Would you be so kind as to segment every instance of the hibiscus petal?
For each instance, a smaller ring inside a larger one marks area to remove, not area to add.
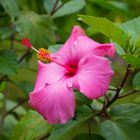
[[[53,124],[57,124],[61,123],[63,124],[67,122],[69,120],[74,116],[75,104],[75,98],[73,93],[71,89],[67,87],[65,83],[66,83],[64,79],[59,81],[56,84],[48,85],[39,91],[35,92],[31,92],[30,94],[30,98],[29,102],[32,107],[36,109],[39,113],[43,115],[44,118],[48,120],[49,123]]]
[[[86,55],[90,53],[91,54],[93,54],[101,56],[107,55],[108,56],[113,57],[115,53],[115,46],[111,43],[105,44],[101,44],[93,40],[87,36],[80,36],[77,41],[78,42],[77,45],[77,54],[80,54],[82,57],[81,58]]]
[[[71,46],[73,43],[73,42],[77,40],[79,36],[83,36],[86,35],[84,30],[79,26],[78,27],[77,25],[73,27],[72,30],[70,37],[68,39],[60,50],[60,51],[64,49],[64,50],[67,49],[68,45],[70,48]]]
[[[79,86],[79,90],[86,96],[91,99],[95,99],[99,97],[104,95],[108,88],[110,82],[113,75],[113,72],[110,66],[109,62],[106,58],[94,55],[89,55],[80,60],[78,67],[78,70],[76,75],[75,76],[76,80],[77,79]]]
[[[78,26],[75,26],[73,29],[71,34],[69,38],[59,51],[57,53],[59,57],[59,54],[62,58],[62,61],[67,64],[68,63],[75,63],[79,61],[82,58],[88,54],[93,54],[101,56],[107,55],[108,56],[113,57],[115,53],[115,49],[114,45],[110,43],[111,44],[101,44],[88,37],[84,32],[84,30]]]
[[[96,55],[102,56],[106,55],[112,57],[115,55],[115,50],[116,52],[115,47],[113,44],[109,43],[110,44],[99,44],[94,47],[93,53]]]
[[[84,36],[86,35],[84,30],[79,26],[74,26],[72,30],[72,32],[70,36],[63,46],[61,48],[57,53],[58,55],[62,57],[62,61],[66,63],[71,59],[72,60],[73,58],[73,61],[77,61],[76,54],[78,54],[77,49],[77,39],[78,41],[79,37]]]
[[[38,73],[36,83],[34,89],[34,91],[36,91],[42,88],[47,84],[49,84],[54,83],[60,79],[64,76],[64,73],[65,69],[61,66],[58,65],[54,63],[51,63],[45,64],[40,61],[38,61]]]

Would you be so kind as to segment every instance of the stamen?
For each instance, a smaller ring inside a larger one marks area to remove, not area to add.
[[[59,65],[65,68],[72,73],[75,73],[76,71],[76,70],[66,65],[61,63],[50,57],[50,52],[47,50],[43,48],[41,48],[40,50],[39,48],[39,53],[37,53],[37,55],[38,59],[42,61],[47,63],[52,62],[54,62]]]
[[[43,48],[41,48],[38,50],[32,46],[29,40],[27,39],[29,38],[24,38],[21,42],[21,44],[25,45],[25,46],[30,48],[37,52],[37,55],[38,59],[46,63],[53,62],[65,68],[71,73],[75,73],[76,71],[76,69],[74,69],[66,65],[61,63],[54,59],[50,57],[50,52],[47,50]]]
[[[49,51],[43,48],[40,48],[38,53],[37,54],[38,59],[42,61],[47,63],[51,62],[50,53]]]

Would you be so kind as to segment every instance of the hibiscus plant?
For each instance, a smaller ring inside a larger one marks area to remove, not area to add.
[[[0,50],[0,129],[0,140],[92,140],[140,140],[140,134],[140,70],[140,17],[138,17],[138,11],[133,8],[140,3],[135,1],[135,5],[128,0],[124,1],[111,0],[107,1],[103,0],[46,0],[39,1],[5,0],[0,0],[0,46],[2,46]],[[128,10],[134,10],[133,14]]]

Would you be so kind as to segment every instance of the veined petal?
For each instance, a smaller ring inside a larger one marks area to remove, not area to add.
[[[102,56],[108,55],[107,56],[113,57],[115,53],[115,46],[111,43],[105,44],[101,44],[95,41],[87,36],[80,36],[77,41],[77,45],[75,50],[76,50],[75,54],[80,56],[80,58],[81,58],[88,54],[90,54]]]
[[[114,44],[110,43],[106,44],[99,44],[95,46],[93,51],[95,55],[103,56],[106,55],[112,57],[115,55],[115,50],[116,52]]]
[[[79,86],[79,90],[86,96],[91,99],[95,99],[99,97],[104,95],[108,88],[110,82],[113,75],[113,72],[110,66],[109,62],[106,58],[94,55],[89,55],[80,60],[80,61],[78,65],[78,71],[76,75],[75,74],[75,78],[77,78]]]
[[[60,79],[64,76],[64,71],[66,70],[62,67],[52,62],[52,63],[45,64],[40,61],[38,61],[38,73],[36,83],[34,89],[34,91],[36,91],[42,88],[47,84],[49,84],[54,83]]]
[[[74,27],[71,34],[69,38],[59,51],[57,52],[58,56],[60,56],[62,57],[62,61],[66,63],[66,64],[71,63],[75,63],[79,61],[80,59],[84,57],[88,54],[93,54],[101,56],[107,55],[108,56],[113,57],[115,53],[115,49],[114,45],[110,43],[106,44],[101,44],[88,37],[84,32],[84,30],[78,26],[76,27]]]
[[[79,26],[77,26],[77,25],[73,27],[72,30],[70,37],[68,39],[59,51],[66,51],[64,50],[68,48],[66,47],[72,47],[70,46],[74,43],[73,42],[77,40],[79,36],[83,36],[86,35],[84,30]]]
[[[61,123],[63,124],[67,122],[69,120],[74,116],[75,104],[75,98],[73,93],[71,89],[67,87],[65,83],[65,79],[61,79],[61,80],[54,84],[48,85],[40,90],[36,92],[32,92],[30,93],[30,97],[29,101],[30,105],[38,111],[44,118],[48,120],[49,123],[53,124],[57,124]]]
[[[70,60],[70,57],[72,61],[76,61],[77,63],[77,58],[79,57],[76,57],[76,54],[78,54],[77,49],[78,49],[77,46],[77,42],[79,38],[79,37],[86,36],[85,31],[79,26],[74,26],[72,30],[72,32],[70,36],[63,46],[61,48],[57,53],[58,55],[62,57],[62,61],[66,63]]]

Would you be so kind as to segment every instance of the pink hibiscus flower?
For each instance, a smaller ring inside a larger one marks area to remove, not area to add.
[[[111,68],[109,60],[102,56],[106,55],[112,57],[115,53],[115,48],[113,44],[100,44],[94,41],[87,36],[86,35],[83,29],[78,26],[74,26],[71,34],[69,38],[59,51],[54,54],[51,54],[47,56],[52,62],[45,64],[40,61],[38,63],[38,73],[36,83],[34,89],[30,94],[29,104],[34,108],[47,119],[49,123],[56,124],[61,123],[65,123],[69,120],[74,116],[75,106],[75,97],[72,89],[77,89],[83,94],[90,99],[95,99],[99,97],[104,95],[108,88],[110,82],[113,75],[113,72]]]

